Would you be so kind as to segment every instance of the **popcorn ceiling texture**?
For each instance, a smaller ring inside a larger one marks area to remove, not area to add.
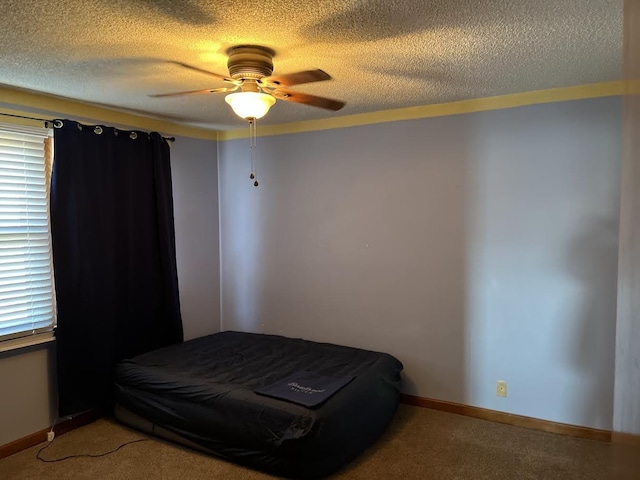
[[[274,124],[483,97],[621,79],[623,0],[330,0],[298,2],[287,0],[232,1],[112,0],[3,0],[0,21],[0,83],[180,122],[228,130],[244,126],[225,103],[223,93],[174,98],[149,98],[147,94],[225,86],[221,81],[168,63],[172,59],[227,75],[225,50],[235,44],[261,44],[275,49],[275,74],[319,67],[335,77],[332,81],[296,86],[299,91],[345,100],[348,106],[336,113],[279,101],[261,123]]]

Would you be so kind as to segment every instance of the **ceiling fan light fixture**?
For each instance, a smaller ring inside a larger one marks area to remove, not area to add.
[[[271,107],[277,101],[274,97],[268,94],[257,92],[238,92],[226,96],[225,100],[232,108],[235,114],[244,119],[258,119],[264,117]]]

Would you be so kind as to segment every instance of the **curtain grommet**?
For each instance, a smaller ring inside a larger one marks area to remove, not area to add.
[[[130,138],[135,140],[137,137],[137,133],[135,132],[131,132],[129,136]]]
[[[56,128],[62,128],[63,124],[64,123],[60,120],[54,120],[53,123],[53,127]]]
[[[96,126],[94,129],[94,133],[98,134],[99,135],[103,133],[103,130],[101,126]]]

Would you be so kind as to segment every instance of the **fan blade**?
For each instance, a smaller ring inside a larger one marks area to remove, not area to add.
[[[272,93],[276,98],[287,101],[306,104],[312,106],[335,111],[339,110],[345,106],[345,102],[340,101],[323,97],[315,96],[280,88],[272,92]]]
[[[243,80],[237,80],[206,70],[187,64],[181,62],[175,61],[169,61],[169,62],[197,72],[205,74],[222,80],[229,83],[233,83],[235,85],[241,85]]]
[[[236,86],[231,88],[220,88],[206,89],[190,91],[177,92],[162,94],[154,94],[148,96],[154,98],[167,97],[178,96],[191,94],[210,93],[214,93],[231,92],[236,90],[240,87]]]
[[[322,70],[317,69],[315,70],[311,70],[303,71],[287,74],[270,76],[261,78],[259,82],[267,85],[284,86],[292,86],[300,84],[307,83],[330,80],[331,76]]]

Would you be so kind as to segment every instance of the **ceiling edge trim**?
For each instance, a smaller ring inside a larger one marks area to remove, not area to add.
[[[637,82],[621,81],[613,81],[591,84],[542,90],[460,101],[358,114],[324,119],[274,125],[261,125],[258,131],[258,136],[270,136],[349,127],[406,120],[453,115],[510,108],[531,105],[612,96],[619,96],[632,91],[638,91]],[[218,141],[248,138],[248,128],[234,130],[218,131]]]
[[[80,118],[141,129],[162,132],[160,133],[210,140],[218,140],[218,131],[188,126],[154,118],[146,117],[54,96],[0,86],[0,102],[17,106],[28,107],[49,113],[36,114],[36,116],[48,117],[52,119],[59,118],[61,114]],[[35,112],[28,112],[4,109],[0,109],[1,112],[17,115],[33,116]],[[6,118],[9,122],[29,125],[33,125],[38,123],[26,123],[24,119]]]

